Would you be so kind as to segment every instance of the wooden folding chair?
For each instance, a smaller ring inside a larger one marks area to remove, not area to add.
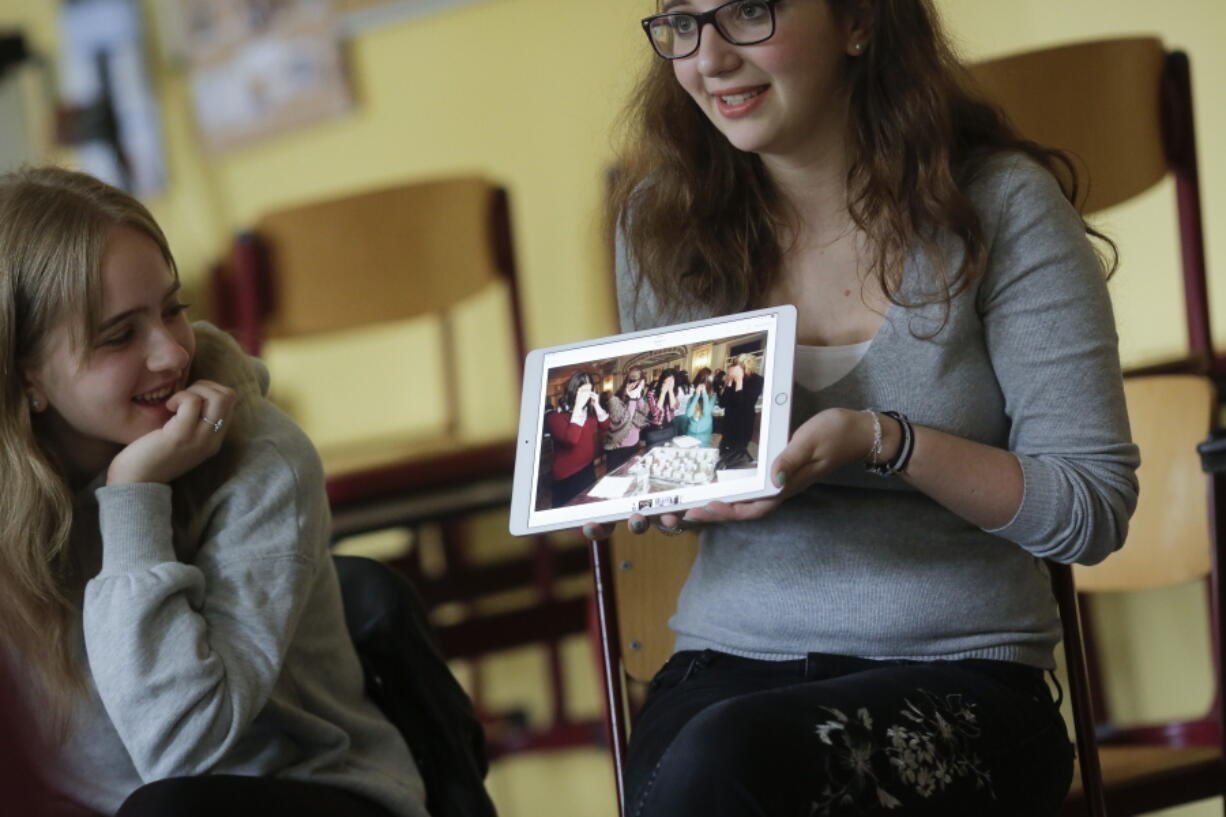
[[[513,347],[515,360],[521,367],[525,349],[506,191],[483,179],[466,177],[401,185],[298,206],[265,215],[235,241],[228,264],[219,269],[214,283],[222,319],[251,354],[259,354],[266,340],[324,336],[412,319],[433,318],[439,326],[444,415],[450,421],[444,431],[427,439],[361,439],[322,451],[337,535],[375,530],[424,516],[436,518],[461,500],[466,510],[482,500],[489,506],[507,500],[514,459],[514,432],[501,439],[474,439],[456,420],[461,414],[454,316],[457,306],[490,289],[503,290],[512,335],[494,348]],[[484,494],[465,495],[475,484],[487,487]]]
[[[442,394],[421,396],[443,402],[444,429],[417,438],[363,437],[321,449],[333,519],[333,538],[393,527],[440,530],[445,563],[441,572],[423,566],[420,547],[392,564],[409,575],[432,610],[448,603],[466,608],[463,619],[439,626],[439,639],[448,658],[473,659],[473,699],[481,710],[481,675],[476,660],[492,652],[531,645],[545,648],[551,716],[544,730],[519,728],[516,719],[491,717],[490,755],[532,748],[593,743],[594,722],[572,721],[567,713],[558,641],[586,630],[587,600],[558,595],[558,581],[584,575],[586,558],[581,547],[558,551],[553,539],[539,538],[526,556],[476,564],[467,532],[473,513],[509,506],[516,447],[514,426],[496,438],[475,435],[460,422],[466,402],[460,391],[457,312],[477,297],[491,297],[505,306],[509,336],[499,337],[491,326],[486,337],[491,365],[514,366],[513,384],[518,384],[525,348],[507,191],[483,178],[460,177],[403,184],[301,205],[266,214],[234,242],[229,261],[214,272],[215,312],[253,355],[270,339],[337,337],[338,333],[416,319],[432,321],[438,329]],[[489,614],[471,602],[506,590],[534,591],[532,604]],[[386,376],[403,379],[411,376],[413,356],[424,352],[405,348],[404,367]],[[512,393],[497,395],[511,413],[517,403]]]
[[[1082,212],[1092,214],[1136,197],[1170,175],[1174,179],[1189,357],[1136,370],[1131,373],[1191,372],[1211,375],[1221,390],[1226,360],[1213,352],[1209,315],[1189,60],[1183,52],[1168,52],[1158,38],[1141,37],[1077,43],[989,60],[970,67],[975,82],[1004,110],[1024,137],[1068,153],[1084,178]],[[1220,746],[1220,700],[1198,721],[1125,731],[1099,728],[1105,741]],[[1139,541],[1183,536],[1182,530],[1170,516],[1147,523],[1153,493],[1143,488],[1138,518],[1123,557],[1113,556],[1102,569],[1076,570],[1077,585],[1084,589],[1100,589],[1098,575],[1109,576],[1148,547],[1136,547]],[[1124,761],[1112,750],[1103,756],[1109,790],[1117,790],[1115,764],[1124,763],[1130,775],[1144,772],[1134,752]],[[1095,655],[1092,607],[1083,596],[1080,606],[1091,666]],[[1200,555],[1200,576],[1208,575],[1208,536],[1191,537]],[[1142,448],[1143,458],[1153,456],[1145,450],[1172,451],[1170,440],[1159,436]],[[1187,511],[1189,523],[1205,525],[1210,515],[1203,506]],[[1130,808],[1144,808],[1145,799],[1113,798],[1113,812],[1127,800]],[[1104,700],[1098,674],[1090,672],[1095,701]],[[1138,423],[1134,411],[1134,431],[1140,435],[1152,434],[1150,423]],[[1152,417],[1152,425],[1173,421],[1170,414]],[[1186,436],[1182,448],[1183,457],[1195,458]],[[1190,463],[1183,463],[1184,480],[1197,473]],[[1195,422],[1203,437],[1206,422]],[[1193,788],[1184,793],[1195,800]]]
[[[1196,448],[1216,422],[1217,401],[1213,384],[1205,375],[1151,375],[1125,377],[1125,389],[1134,438],[1141,450],[1140,497],[1124,548],[1099,565],[1073,567],[1077,591],[1083,595],[1138,591],[1204,581],[1210,593],[1211,647],[1214,689],[1213,702],[1205,716],[1186,722],[1134,725],[1117,723],[1110,715],[1100,676],[1111,669],[1104,661],[1089,662],[1087,696],[1094,702],[1107,814],[1117,817],[1144,813],[1226,793],[1226,767],[1223,763],[1223,716],[1221,702],[1221,632],[1219,613],[1224,598],[1216,569],[1224,552],[1217,491],[1219,478],[1203,475]],[[1066,806],[1065,814],[1085,814],[1077,789]],[[1082,635],[1093,643],[1092,619],[1082,609]],[[1066,622],[1077,613],[1066,594],[1061,603]]]

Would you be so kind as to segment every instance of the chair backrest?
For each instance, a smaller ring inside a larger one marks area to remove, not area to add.
[[[472,384],[476,367],[488,360],[461,348],[458,327],[472,324],[466,304],[480,302],[481,313],[501,323],[501,314],[488,312],[506,303],[510,338],[503,341],[502,330],[496,327],[497,370],[505,369],[504,360],[516,366],[505,387],[516,389],[526,349],[512,243],[508,198],[505,190],[480,177],[461,177],[404,184],[289,208],[265,215],[234,242],[228,262],[214,270],[215,310],[222,325],[233,330],[248,353],[259,354],[266,339],[317,336],[349,329],[368,328],[418,318],[436,352],[443,393],[438,403],[447,438],[466,435],[470,404],[461,400],[461,383]]]
[[[406,184],[312,203],[267,214],[235,242],[228,262],[214,269],[215,311],[227,328],[233,328],[248,351],[257,354],[264,338],[321,333],[441,313],[492,285],[506,286],[519,359],[525,351],[507,193],[500,187],[478,177],[460,177]]]
[[[1125,377],[1125,394],[1134,440],[1141,450],[1142,462],[1138,474],[1141,488],[1137,507],[1129,525],[1128,544],[1101,564],[1090,567],[1076,566],[1074,572],[1078,592],[1125,591],[1173,585],[1207,577],[1211,571],[1210,484],[1202,470],[1196,446],[1204,440],[1214,422],[1213,412],[1216,402],[1214,387],[1207,378],[1193,375],[1157,375]]]
[[[1166,52],[1161,41],[1153,37],[1088,42],[1024,53],[978,63],[971,67],[973,77],[990,97],[1004,108],[1014,126],[1030,140],[1065,151],[1081,165],[1091,181],[1083,211],[1090,213],[1110,207],[1142,193],[1163,179],[1168,171],[1161,124],[1161,88]]]
[[[970,73],[989,98],[1001,106],[1022,136],[1045,146],[1066,151],[1082,173],[1081,208],[1090,214],[1130,199],[1160,182],[1170,172],[1175,180],[1189,349],[1207,371],[1226,372],[1226,360],[1215,359],[1211,339],[1189,63],[1183,52],[1167,52],[1161,41],[1150,36],[1077,43],[984,61],[970,67]]]
[[[502,190],[481,178],[457,178],[403,185],[287,209],[266,215],[253,226],[268,256],[273,294],[263,318],[264,331],[272,338],[344,329],[440,312],[499,281],[514,286],[506,197]]]

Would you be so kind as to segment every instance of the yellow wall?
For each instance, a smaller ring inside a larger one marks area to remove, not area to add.
[[[156,80],[166,125],[171,188],[150,204],[167,229],[190,287],[222,249],[229,234],[270,208],[415,177],[476,170],[508,185],[512,199],[529,346],[562,343],[613,331],[601,230],[602,173],[613,156],[609,133],[647,49],[635,20],[652,5],[649,0],[489,0],[360,35],[350,46],[351,69],[359,105],[347,116],[213,158],[199,152],[180,70],[158,63]],[[1226,133],[1226,49],[1226,4],[1218,0],[1008,0],[937,0],[970,59],[1085,38],[1154,32],[1192,56],[1211,285],[1220,283],[1226,260],[1226,161],[1218,134]],[[1170,186],[1163,185],[1139,202],[1106,214],[1102,224],[1119,241],[1123,263],[1112,285],[1125,363],[1136,364],[1176,354],[1185,347]],[[383,353],[362,349],[358,366],[328,364],[322,379],[318,361],[273,350],[283,392],[318,440],[337,442],[354,426],[357,382],[398,378],[404,366]],[[465,425],[480,434],[509,428],[516,389],[504,354],[489,366],[482,331],[492,306],[477,304],[465,319],[474,339],[463,350],[466,383],[505,396],[466,410]],[[1148,712],[1159,691],[1174,692],[1184,708],[1194,708],[1204,689],[1203,662],[1166,637],[1167,654],[1148,661],[1150,676],[1122,695],[1132,712]],[[1114,618],[1142,628],[1175,631],[1201,616],[1192,590],[1126,608]],[[0,0],[0,25],[23,24],[46,50],[55,52],[54,16],[49,0]],[[414,405],[403,395],[362,420],[364,426],[436,422],[418,391]],[[1226,340],[1226,286],[1213,293],[1219,342]],[[341,369],[354,381],[336,388]],[[1190,688],[1174,679],[1192,677]]]
[[[505,183],[511,191],[529,346],[561,343],[612,331],[605,253],[600,233],[602,174],[614,155],[610,134],[634,75],[646,57],[636,19],[651,1],[575,3],[568,0],[483,0],[454,10],[387,26],[352,40],[349,59],[359,105],[350,115],[215,157],[199,152],[181,70],[159,63],[156,78],[167,128],[171,189],[151,204],[169,233],[188,281],[197,280],[232,232],[271,208],[416,177],[477,171]],[[1195,82],[1210,271],[1226,265],[1220,237],[1226,230],[1226,162],[1208,135],[1226,132],[1224,92],[1209,79],[1226,75],[1226,58],[1217,46],[1226,30],[1226,5],[1216,0],[1176,0],[1162,5],[1142,0],[1071,0],[1055,6],[1036,0],[1003,3],[974,0],[938,0],[968,59],[1077,39],[1154,31],[1191,54]],[[1184,347],[1181,294],[1175,263],[1174,217],[1168,184],[1138,202],[1105,215],[1102,225],[1120,240],[1123,261],[1113,285],[1125,363],[1142,363],[1177,353]],[[37,39],[54,48],[52,4],[41,0],[0,0],[0,21],[32,22]],[[287,359],[281,380],[304,381],[286,390],[286,401],[305,407],[325,398],[310,389],[312,364]],[[464,425],[478,432],[501,432],[506,425],[505,413],[476,411]],[[328,441],[347,432],[330,411],[315,412],[308,424]],[[402,422],[407,411],[399,401],[390,401],[383,418],[369,418],[365,425]],[[371,353],[368,375],[382,376],[387,360]],[[1226,314],[1226,287],[1214,295],[1217,315]],[[497,386],[516,390],[509,376]],[[476,388],[479,372],[465,374]]]

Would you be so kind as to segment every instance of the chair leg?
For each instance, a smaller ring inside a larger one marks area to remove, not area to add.
[[[611,567],[610,546],[608,540],[590,540],[589,544],[594,588],[594,603],[606,704],[605,711],[606,725],[614,770],[619,815],[625,815],[623,767],[626,746],[625,711],[621,678],[620,644]]]
[[[1107,812],[1091,700],[1091,694],[1085,654],[1081,636],[1082,631],[1072,571],[1067,565],[1048,562],[1053,588],[1059,605],[1074,718],[1077,749],[1088,816],[1093,817],[1107,817]]]

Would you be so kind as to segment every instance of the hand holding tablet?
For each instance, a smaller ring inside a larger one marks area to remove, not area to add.
[[[633,515],[677,514],[715,502],[731,502],[771,496],[780,492],[768,470],[788,441],[795,336],[795,308],[783,306],[533,351],[526,362],[510,528],[517,535],[626,519]],[[710,385],[681,392],[676,385],[679,374]]]
[[[830,473],[852,462],[863,461],[869,453],[864,442],[871,437],[871,420],[865,412],[842,408],[829,408],[814,415],[798,427],[788,443],[770,467],[771,479],[781,491],[772,496],[733,503],[714,501],[702,507],[689,510],[681,517],[665,514],[659,523],[662,528],[672,528],[722,522],[751,520],[763,517],[788,498],[802,491]]]

